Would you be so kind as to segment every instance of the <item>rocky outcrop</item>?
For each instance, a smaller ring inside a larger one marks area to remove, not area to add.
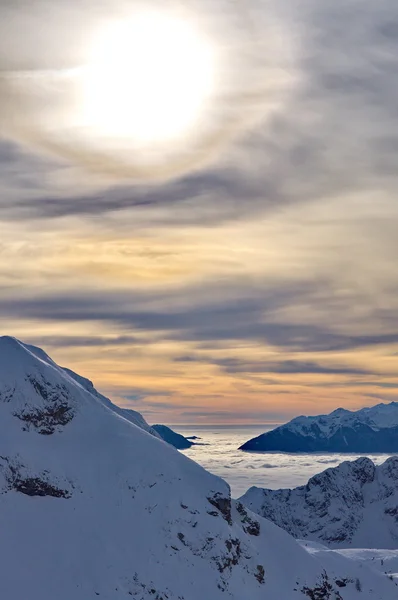
[[[287,531],[296,538],[318,541],[331,547],[343,547],[350,546],[379,548],[398,548],[398,457],[391,457],[378,467],[369,458],[361,458],[351,462],[344,462],[335,468],[331,468],[311,478],[306,485],[293,489],[270,490],[252,487],[239,500],[254,512],[270,520]]]
[[[49,435],[61,430],[60,426],[64,426],[72,420],[73,416],[73,409],[65,402],[56,401],[42,409],[36,408],[29,408],[27,407],[18,412],[14,412],[13,415],[24,422],[24,430],[28,432],[30,428],[34,428],[39,434],[45,435]]]
[[[2,457],[0,459],[0,469],[5,481],[5,485],[1,493],[5,493],[13,491],[19,492],[28,496],[49,496],[55,498],[71,498],[71,490],[60,488],[58,484],[51,482],[51,477],[48,471],[44,471],[38,475],[34,475],[30,474],[26,466],[22,464],[18,458]]]

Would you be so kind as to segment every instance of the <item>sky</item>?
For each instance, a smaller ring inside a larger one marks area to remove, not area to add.
[[[353,409],[398,399],[398,265],[398,104],[398,4],[393,0],[261,0],[184,3],[184,19],[205,30],[218,55],[211,100],[190,131],[142,151],[128,139],[108,139],[99,131],[78,129],[74,120],[76,96],[68,75],[82,62],[91,35],[117,13],[122,18],[137,7],[135,2],[0,0],[0,332],[43,347],[57,362],[91,379],[99,390],[121,405],[141,411],[150,423],[281,423],[297,415],[326,413],[340,406]]]

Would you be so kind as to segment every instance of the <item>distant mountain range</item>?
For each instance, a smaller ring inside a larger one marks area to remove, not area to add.
[[[398,401],[388,404],[379,404],[370,408],[366,408],[356,411],[351,411],[340,408],[327,415],[313,416],[300,416],[287,423],[250,440],[243,444],[239,449],[250,451],[303,452],[376,453],[393,453],[398,452]]]
[[[130,598],[137,600],[262,600],[338,599],[357,600],[359,591],[361,600],[397,600],[397,585],[383,574],[347,558],[320,553],[315,557],[274,524],[250,512],[242,503],[231,499],[229,486],[155,436],[135,413],[125,411],[97,392],[87,380],[59,366],[42,350],[4,336],[0,341],[0,503],[1,525],[0,548],[0,598],[10,600],[122,600]]]
[[[252,487],[239,500],[255,513],[272,521],[296,538],[317,541],[332,547],[377,548],[398,549],[398,457],[391,457],[378,467],[369,458],[360,458],[351,462],[347,461],[334,468],[330,468],[310,479],[306,485],[293,489],[272,490]]]

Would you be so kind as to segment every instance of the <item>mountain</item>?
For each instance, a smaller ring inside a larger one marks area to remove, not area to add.
[[[344,547],[398,549],[398,457],[391,457],[378,467],[369,458],[360,458],[351,462],[347,461],[334,468],[330,468],[310,479],[306,485],[293,489],[270,490],[252,487],[240,498],[241,502],[252,511],[272,521],[296,538],[318,541],[331,547]]]
[[[65,367],[61,369],[70,376],[86,390],[99,399],[104,404],[110,408],[115,412],[129,421],[155,437],[162,439],[155,429],[149,425],[140,413],[131,409],[122,408],[114,404],[107,398],[99,393],[94,387],[93,383],[88,379],[77,374],[71,370]],[[23,345],[33,350],[40,350],[31,346]]]
[[[182,435],[175,432],[170,428],[164,425],[153,425],[153,428],[158,435],[164,440],[176,448],[181,450],[190,448],[194,443]]]
[[[351,411],[340,408],[327,415],[313,416],[300,416],[285,424],[250,440],[243,444],[239,449],[250,451],[303,452],[313,452],[384,453],[393,453],[398,452],[398,401],[380,405],[355,411]]]
[[[88,391],[99,398],[105,404],[110,407],[118,414],[152,435],[169,443],[177,449],[186,449],[191,447],[193,443],[183,436],[175,432],[171,429],[164,425],[158,425],[150,426],[139,412],[131,409],[125,409],[113,404],[109,399],[99,393],[94,387],[93,383],[88,379],[79,375],[67,368],[62,369]]]
[[[228,485],[165,443],[131,422],[118,408],[88,385],[86,380],[58,366],[41,350],[4,336],[0,341],[0,597],[9,600],[172,600],[261,600],[265,598],[295,600],[307,598],[357,600],[360,585],[362,600],[392,600],[397,597],[397,586],[385,576],[343,558],[338,564],[325,555],[319,559],[311,555],[285,532],[270,522],[254,516],[240,503],[231,499]]]

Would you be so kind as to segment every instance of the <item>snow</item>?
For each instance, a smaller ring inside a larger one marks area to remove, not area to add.
[[[275,429],[250,440],[241,446],[242,450],[264,451],[320,452],[324,451],[341,452],[357,452],[361,453],[370,452],[398,452],[398,401],[387,404],[382,403],[372,407],[366,407],[354,412],[340,408],[327,415],[309,416],[300,416]]]
[[[67,368],[62,369],[68,374],[78,383],[88,391],[99,399],[107,406],[112,408],[116,413],[128,420],[157,438],[162,439],[155,429],[149,425],[140,413],[131,409],[122,408],[114,404],[107,398],[99,393],[95,389],[93,384],[90,380],[79,375]]]
[[[251,514],[239,503],[231,500],[228,485],[134,422],[137,417],[117,407],[96,391],[88,380],[58,366],[42,351],[4,336],[0,342],[0,597],[9,600],[118,600],[130,598],[137,600],[262,600],[266,598],[292,600],[309,598],[303,591],[321,584],[326,576],[335,591],[335,579],[349,578],[343,600],[359,600],[354,581],[361,576],[361,600],[392,600],[397,598],[397,586],[385,576],[342,556],[337,564],[327,555],[312,555],[285,532],[270,522]]]
[[[327,547],[315,542],[310,542],[307,540],[298,540],[299,544],[307,550],[310,554],[319,556],[318,558],[333,556],[337,554],[363,565],[372,570],[386,575],[398,581],[398,550],[380,549],[360,549],[356,548],[344,549],[336,549],[332,550]]]
[[[345,547],[398,549],[398,457],[391,457],[378,467],[369,458],[360,458],[354,461],[347,461],[334,468],[330,468],[310,479],[306,485],[293,489],[270,490],[252,487],[239,500],[257,514],[270,519],[295,537],[326,543],[330,547]]]
[[[341,408],[335,410],[328,415],[311,416],[309,417],[303,416],[293,419],[289,424],[290,428],[295,431],[304,434],[309,430],[309,425],[317,424],[323,433],[327,436],[332,435],[340,426],[351,425],[355,421],[359,423],[366,423],[374,429],[389,428],[398,426],[398,402],[392,402],[388,404],[382,403],[372,407],[366,407],[356,411],[351,411]]]

